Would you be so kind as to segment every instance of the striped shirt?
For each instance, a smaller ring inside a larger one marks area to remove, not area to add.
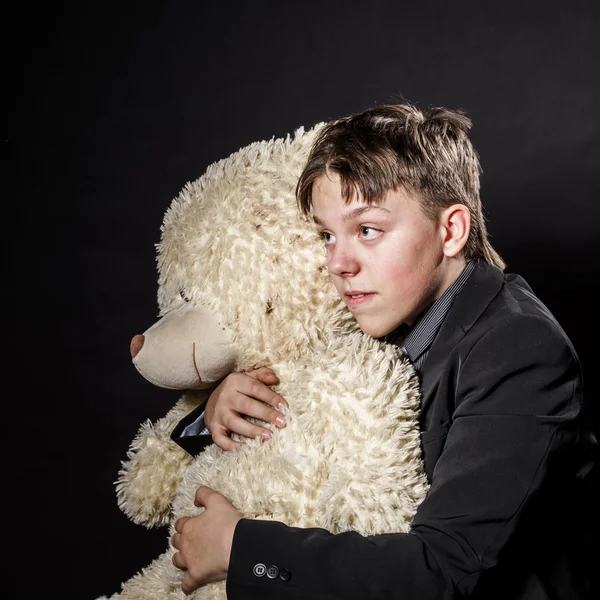
[[[476,261],[470,261],[460,275],[426,311],[411,329],[404,323],[383,338],[384,342],[398,346],[403,354],[409,359],[418,373],[424,362],[431,346],[454,300],[463,287],[474,268]],[[210,435],[210,431],[204,424],[204,411],[200,416],[183,430],[181,437],[193,435]]]

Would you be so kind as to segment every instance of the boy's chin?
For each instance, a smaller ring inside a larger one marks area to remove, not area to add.
[[[376,339],[382,338],[395,330],[397,326],[378,322],[370,319],[362,319],[358,317],[356,319],[361,330],[367,335]]]

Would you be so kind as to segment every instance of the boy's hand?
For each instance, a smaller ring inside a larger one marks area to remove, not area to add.
[[[276,410],[279,404],[289,405],[281,396],[272,391],[268,386],[278,383],[278,379],[274,372],[268,367],[263,367],[250,371],[233,373],[227,376],[211,394],[206,404],[204,420],[212,435],[213,441],[224,450],[232,450],[243,443],[233,441],[230,437],[231,431],[252,439],[260,435],[265,442],[271,437],[271,433],[268,429],[254,424],[244,419],[241,415],[253,417],[262,421],[271,423],[279,427],[285,427],[285,422],[282,413]]]
[[[201,486],[195,493],[195,506],[203,506],[207,509],[197,517],[180,517],[175,524],[175,532],[170,541],[176,551],[171,558],[176,567],[185,571],[181,587],[184,594],[189,595],[201,585],[210,582],[223,581],[227,576],[231,552],[233,536],[236,526],[242,515],[224,496],[205,486]]]

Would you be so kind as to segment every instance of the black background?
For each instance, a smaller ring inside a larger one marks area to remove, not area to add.
[[[147,530],[130,522],[118,508],[113,484],[127,449],[141,422],[163,416],[180,394],[152,387],[131,365],[128,342],[157,318],[155,250],[164,211],[186,182],[198,178],[208,165],[254,141],[283,136],[295,129],[380,104],[408,100],[423,108],[441,105],[464,108],[475,121],[471,136],[483,160],[482,195],[492,241],[512,271],[522,274],[563,325],[583,363],[588,401],[598,423],[597,317],[600,246],[600,167],[599,11],[597,2],[510,2],[227,2],[91,2],[21,5],[20,13],[5,20],[5,59],[11,76],[8,132],[2,143],[9,176],[4,179],[5,297],[9,335],[4,353],[11,358],[4,401],[8,408],[4,517],[9,531],[10,578],[27,598],[42,590],[83,600],[118,591],[120,584],[166,549],[166,529]]]

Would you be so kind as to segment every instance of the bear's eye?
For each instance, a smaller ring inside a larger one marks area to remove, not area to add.
[[[184,290],[181,290],[180,293],[179,292],[181,298],[186,302],[190,302],[190,298],[189,298]]]

